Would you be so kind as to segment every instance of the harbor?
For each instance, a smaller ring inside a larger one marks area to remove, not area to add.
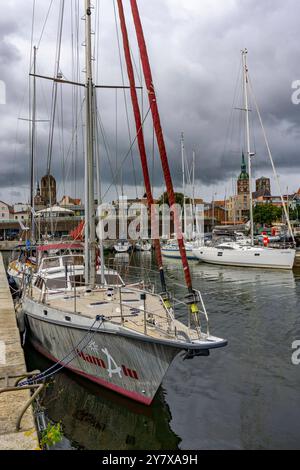
[[[293,272],[279,272],[267,270],[249,270],[202,265],[192,262],[191,267],[196,287],[201,285],[213,328],[220,324],[220,334],[228,339],[229,345],[221,356],[216,350],[203,362],[201,357],[183,364],[178,359],[174,362],[150,410],[87,382],[66,371],[59,374],[48,388],[43,401],[48,417],[55,422],[62,420],[64,434],[63,449],[120,449],[124,450],[151,449],[272,449],[290,449],[299,446],[299,421],[298,391],[300,384],[297,367],[292,364],[292,343],[299,337],[300,329],[298,314],[300,294],[300,269]],[[168,261],[166,269],[167,279],[173,282],[176,289],[182,289],[182,276],[179,261]],[[51,364],[32,348],[26,348],[26,356],[30,369],[47,369]],[[134,255],[130,263],[136,266],[153,266],[153,254]]]

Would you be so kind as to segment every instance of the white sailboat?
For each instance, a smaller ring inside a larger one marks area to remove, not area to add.
[[[181,352],[186,352],[186,357],[208,355],[210,349],[222,347],[227,344],[226,340],[211,336],[208,327],[202,326],[202,316],[207,323],[207,313],[200,292],[193,289],[189,278],[189,292],[184,301],[187,309],[187,320],[185,324],[176,319],[176,312],[173,308],[173,303],[167,291],[155,293],[153,285],[146,289],[143,280],[138,277],[135,283],[126,284],[116,272],[107,271],[102,263],[98,276],[96,255],[94,194],[93,99],[94,89],[92,68],[91,21],[92,10],[90,0],[85,0],[86,50],[86,66],[85,101],[86,105],[85,202],[85,256],[67,257],[62,255],[48,258],[40,276],[24,292],[22,303],[22,311],[26,321],[28,337],[36,349],[53,361],[98,384],[147,405],[151,403],[159,386],[173,359]],[[132,6],[136,28],[141,28],[136,0],[132,0]],[[123,31],[126,30],[122,2],[118,2],[121,21],[123,18]],[[143,52],[142,56],[146,61],[145,46],[141,40],[139,45]],[[46,374],[42,374],[33,381],[44,380]],[[160,280],[164,281],[163,269],[160,269]],[[189,274],[188,264],[185,272]]]
[[[255,154],[251,151],[250,142],[249,103],[248,92],[249,82],[247,60],[247,55],[248,51],[246,49],[242,51],[243,67],[244,103],[244,108],[246,119],[246,138],[248,161],[250,204],[250,227],[251,232],[250,241],[250,246],[244,246],[239,243],[233,242],[222,243],[215,246],[205,246],[194,248],[193,252],[198,259],[203,262],[222,265],[246,267],[261,268],[286,269],[292,269],[293,267],[296,253],[295,249],[278,249],[254,246],[254,228],[253,211],[252,178],[252,158]],[[264,135],[270,159],[276,179],[278,180],[272,157],[257,104],[256,105],[257,111]],[[287,209],[282,196],[282,203],[285,213],[291,236],[293,237],[293,233],[290,224]]]
[[[182,132],[181,137],[181,147],[182,169],[183,207],[183,216],[184,220],[183,224],[184,226],[185,246],[187,258],[189,260],[196,260],[197,258],[192,250],[200,245],[199,240],[191,240],[188,233],[187,224],[187,216],[185,204],[186,204],[185,187],[186,189],[185,178],[185,155],[184,136]],[[162,243],[161,251],[164,258],[173,259],[181,259],[181,256],[178,244],[175,237],[168,240],[163,244]],[[193,156],[193,166],[194,164],[194,154]],[[193,237],[194,233],[191,233],[192,237]],[[191,210],[191,214],[194,212]]]
[[[150,252],[152,249],[152,244],[148,241],[144,240],[143,240],[136,242],[135,247],[136,251],[143,252]]]
[[[114,245],[114,249],[116,253],[128,253],[132,246],[128,240],[120,240]]]

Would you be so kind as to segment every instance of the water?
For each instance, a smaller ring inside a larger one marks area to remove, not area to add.
[[[283,449],[300,448],[300,366],[291,365],[292,343],[300,337],[299,301],[300,297],[300,272],[286,272],[219,267],[195,263],[191,263],[194,286],[201,289],[209,314],[211,333],[228,339],[229,345],[224,349],[213,351],[208,358],[199,357],[189,361],[175,360],[168,372],[152,406],[146,408],[89,383],[69,373],[61,373],[47,389],[43,401],[50,419],[62,422],[65,436],[63,448],[98,449]],[[166,261],[167,282],[172,286],[183,281],[180,261]],[[29,347],[27,357],[30,368],[45,368],[48,363]],[[144,253],[131,259],[131,263],[138,266],[154,265],[150,254]]]

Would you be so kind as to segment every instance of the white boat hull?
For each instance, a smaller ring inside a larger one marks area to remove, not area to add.
[[[239,250],[231,249],[223,249],[215,247],[207,247],[195,248],[193,251],[198,260],[204,262],[213,264],[233,266],[243,267],[258,268],[283,269],[293,269],[296,251],[292,249],[277,249],[248,247],[244,247]]]
[[[22,310],[27,322],[29,339],[36,349],[53,361],[58,362],[74,372],[98,384],[146,405],[150,405],[171,363],[180,351],[199,349],[205,352],[212,348],[225,346],[227,341],[209,336],[205,340],[188,344],[177,341],[159,340],[140,334],[127,331],[119,325],[106,321],[96,324],[92,317],[88,319],[78,314],[61,311],[28,298],[24,298]]]
[[[181,259],[180,251],[178,246],[170,245],[166,245],[161,247],[162,256],[166,258],[173,259]],[[197,256],[196,258],[194,251],[193,253],[193,247],[190,242],[186,242],[185,245],[186,253],[188,261],[189,260],[197,260]]]

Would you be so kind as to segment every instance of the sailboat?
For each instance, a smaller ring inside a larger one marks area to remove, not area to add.
[[[152,245],[149,241],[145,240],[140,240],[135,243],[135,250],[141,252],[150,252],[152,249]]]
[[[185,158],[185,154],[184,135],[182,132],[181,137],[181,148],[182,170],[182,179],[183,201],[183,210],[185,247],[188,260],[196,260],[197,258],[193,252],[193,248],[200,245],[199,240],[191,240],[189,235],[187,232],[188,230],[187,223],[186,200],[185,191],[186,186],[185,181],[185,164],[186,166]],[[181,259],[181,255],[179,247],[176,238],[172,238],[168,240],[163,244],[161,249],[163,257],[170,259]],[[192,217],[194,217],[193,210],[191,210]],[[193,165],[194,163],[194,155],[193,157]],[[192,224],[194,226],[194,220]],[[192,236],[195,234],[193,232]]]
[[[264,247],[254,246],[254,228],[253,211],[252,178],[251,176],[252,158],[255,154],[251,150],[250,140],[249,99],[248,93],[249,79],[247,61],[247,49],[242,51],[243,69],[244,108],[246,119],[246,137],[248,161],[249,180],[250,184],[249,188],[250,200],[250,227],[251,231],[250,244],[246,245],[236,242],[230,242],[220,243],[215,246],[203,246],[194,248],[193,251],[195,255],[200,261],[213,264],[257,268],[288,269],[292,269],[293,267],[296,253],[296,249],[279,249]],[[258,107],[256,106],[259,118],[263,131],[269,155],[275,176],[278,182],[278,178],[275,168],[270,149],[262,122]],[[291,236],[293,237],[293,234],[283,196],[281,198],[283,207]]]
[[[86,72],[85,95],[86,110],[85,117],[86,148],[85,157],[85,233],[84,272],[81,267],[83,260],[78,260],[69,255],[65,260],[55,256],[48,258],[47,262],[51,265],[59,264],[57,276],[62,279],[62,270],[65,272],[62,292],[52,288],[56,281],[54,270],[48,278],[47,271],[23,292],[22,311],[27,327],[27,336],[36,349],[56,363],[98,384],[146,405],[150,405],[172,361],[181,352],[185,358],[208,355],[210,350],[225,346],[228,342],[209,333],[207,312],[200,293],[193,288],[182,240],[178,240],[185,269],[184,273],[188,288],[184,301],[187,313],[186,323],[176,320],[175,300],[171,298],[167,290],[161,261],[159,240],[155,241],[162,289],[156,293],[152,286],[146,288],[142,279],[137,278],[136,283],[126,283],[117,272],[101,269],[101,274],[97,276],[95,215],[94,202],[94,155],[93,136],[94,130],[93,107],[95,87],[93,80],[91,30],[92,12],[90,0],[85,0],[85,22]],[[152,80],[140,18],[136,0],[130,0],[146,80]],[[122,2],[118,0],[118,5],[128,71],[132,71],[133,67],[130,59],[126,25]],[[153,114],[157,116],[158,110],[153,84],[149,97]],[[165,150],[161,130],[156,127],[160,148]],[[132,97],[136,98],[133,77],[129,72]],[[134,105],[137,129],[139,131],[139,109]],[[149,202],[151,198],[149,181],[146,177],[145,182]],[[170,174],[166,155],[163,151],[164,169]],[[171,200],[174,195],[170,178],[167,184]],[[137,131],[140,148],[143,143],[143,133]],[[147,174],[147,165],[142,152],[143,172]],[[100,238],[101,230],[98,225],[97,232]],[[157,118],[154,125],[161,126]],[[151,89],[149,81],[146,88]]]
[[[114,249],[116,253],[128,253],[132,246],[128,240],[120,240],[114,245]]]

